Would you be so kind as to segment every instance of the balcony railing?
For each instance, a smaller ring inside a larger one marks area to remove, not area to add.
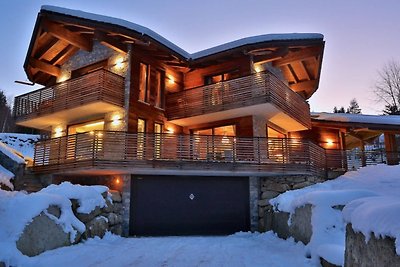
[[[210,113],[266,103],[270,103],[308,128],[310,128],[311,123],[310,119],[309,106],[305,100],[274,75],[268,72],[262,72],[214,84],[198,87],[170,94],[166,97],[167,115],[170,120],[196,116]]]
[[[325,167],[324,149],[310,141],[294,139],[253,138],[220,136],[181,135],[169,134],[155,134],[97,131],[93,133],[85,133],[50,139],[37,142],[35,148],[34,165],[33,170],[39,172],[65,172],[80,169],[115,169],[120,170],[135,169],[135,173],[140,173],[141,169],[150,169],[159,171],[168,170],[205,171],[224,171],[234,175],[249,174],[256,173],[261,175],[286,174],[306,174],[323,175]]]
[[[22,95],[16,97],[14,105],[14,114],[17,120],[24,120],[57,112],[62,110],[74,108],[83,105],[99,101],[101,101],[123,107],[124,101],[124,78],[107,70],[101,69],[71,80],[59,83],[53,86],[44,88]]]

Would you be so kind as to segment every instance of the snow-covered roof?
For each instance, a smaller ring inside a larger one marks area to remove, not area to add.
[[[392,125],[396,125],[400,127],[400,115],[392,115],[388,116],[380,115],[372,115],[356,114],[338,113],[312,112],[311,115],[312,119],[320,121],[324,121],[345,122],[358,123],[379,124]]]
[[[40,10],[58,13],[71,16],[85,19],[114,25],[138,32],[143,36],[147,36],[153,39],[187,59],[192,59],[193,60],[228,50],[246,45],[275,41],[318,39],[322,40],[324,36],[319,33],[297,33],[275,34],[268,34],[244,38],[207,49],[191,54],[171,42],[155,32],[141,25],[117,18],[85,12],[78,10],[74,10],[55,6],[43,5]]]

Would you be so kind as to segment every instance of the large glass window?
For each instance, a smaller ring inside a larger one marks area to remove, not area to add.
[[[137,156],[140,160],[141,159],[144,157],[145,147],[145,134],[144,134],[146,130],[146,121],[143,119],[138,119],[137,132]]]
[[[149,65],[142,63],[140,63],[140,67],[139,92],[139,99],[140,101],[147,102],[148,100],[148,95],[149,75]]]
[[[96,130],[103,130],[104,128],[104,121],[102,120],[97,120],[99,121],[94,121],[78,124],[72,125],[68,127],[68,135],[76,134],[78,133],[93,132]]]
[[[154,150],[155,158],[160,158],[161,156],[161,152],[162,134],[162,124],[158,123],[155,123],[154,126],[154,146],[155,152]]]
[[[164,108],[164,86],[162,82],[163,78],[161,71],[156,71],[154,76],[155,80],[154,82],[156,90],[155,93],[155,106],[159,108]]]

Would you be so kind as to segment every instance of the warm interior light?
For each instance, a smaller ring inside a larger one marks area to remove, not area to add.
[[[54,137],[60,137],[62,136],[63,128],[61,127],[56,127],[54,130]]]
[[[333,140],[329,139],[328,138],[326,142],[328,146],[332,146],[334,144]]]
[[[258,73],[262,71],[261,67],[259,66],[255,66],[254,69],[256,73]]]
[[[168,128],[167,131],[167,133],[173,134],[174,132],[175,131],[171,128]]]
[[[58,77],[57,82],[61,83],[62,82],[67,81],[65,80],[69,79],[69,75],[66,73],[62,74],[62,75]]]
[[[170,85],[171,84],[174,84],[175,82],[174,77],[171,76],[168,81]]]
[[[116,184],[120,184],[120,179],[118,178],[116,178],[115,181]]]

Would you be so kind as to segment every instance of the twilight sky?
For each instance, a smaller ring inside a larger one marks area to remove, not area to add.
[[[121,18],[148,27],[189,52],[194,52],[227,42],[249,36],[270,33],[317,32],[324,34],[326,43],[319,89],[309,100],[312,111],[332,111],[335,105],[347,107],[352,97],[357,99],[364,114],[382,114],[383,104],[375,103],[372,90],[379,69],[390,60],[400,61],[400,1],[396,0],[338,0],[332,1],[310,0],[241,0],[200,0],[196,1],[182,0],[155,1],[149,0],[136,1],[126,0],[0,0],[0,7],[0,89],[4,90],[7,96],[13,97],[37,88],[16,84],[13,80],[25,80],[26,76],[22,67],[28,47],[36,17],[42,5],[53,5]]]

